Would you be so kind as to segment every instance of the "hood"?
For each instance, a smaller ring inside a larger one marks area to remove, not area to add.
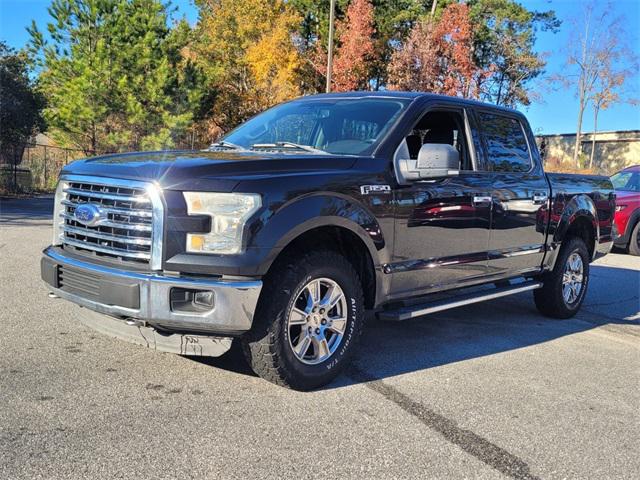
[[[356,157],[344,157],[329,155],[277,153],[269,154],[250,152],[162,151],[107,155],[75,161],[64,168],[62,174],[86,175],[158,182],[163,188],[180,190],[185,189],[220,191],[232,191],[236,184],[243,180],[264,176],[269,177],[299,173],[315,173],[324,174],[351,168],[356,161]]]

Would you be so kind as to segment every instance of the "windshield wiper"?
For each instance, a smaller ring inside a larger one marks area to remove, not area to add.
[[[328,155],[329,153],[323,150],[318,149],[311,146],[298,144],[291,142],[286,142],[282,142],[266,143],[259,144],[255,144],[251,145],[251,149],[295,149],[317,154]]]
[[[209,147],[209,149],[215,148],[219,148],[235,150],[244,150],[244,147],[235,144],[224,140],[220,140],[220,141],[212,143]]]

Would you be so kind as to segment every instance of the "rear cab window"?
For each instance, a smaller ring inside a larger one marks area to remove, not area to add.
[[[530,152],[524,129],[520,121],[516,118],[500,114],[481,111],[477,113],[486,148],[488,170],[496,172],[529,172],[533,166]]]

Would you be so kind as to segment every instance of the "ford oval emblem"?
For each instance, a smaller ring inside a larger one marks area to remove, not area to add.
[[[87,226],[95,226],[100,222],[101,218],[101,212],[98,206],[91,204],[84,204],[77,207],[74,212],[74,219],[80,223]]]

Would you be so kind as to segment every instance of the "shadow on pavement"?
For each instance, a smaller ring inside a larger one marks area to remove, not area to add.
[[[27,225],[47,225],[51,223],[53,212],[53,195],[43,195],[35,197],[14,199],[12,198],[0,198],[0,225],[18,226]]]
[[[640,320],[640,259],[627,254],[616,256],[624,261],[624,267],[636,265],[634,270],[622,267],[613,267],[596,263],[590,266],[591,281],[585,302],[583,306],[583,310],[604,320],[612,321],[621,320]]]
[[[348,367],[347,373],[325,388],[330,389],[404,374],[532,346],[606,325],[628,325],[637,326],[638,341],[640,342],[640,322],[624,320],[625,316],[638,315],[638,285],[640,278],[637,270],[594,265],[590,292],[612,292],[611,282],[614,277],[616,284],[627,286],[629,291],[636,293],[625,312],[616,311],[618,318],[602,315],[589,306],[589,293],[587,299],[588,311],[579,313],[577,318],[566,320],[548,319],[537,312],[531,294],[522,294],[507,298],[460,308],[408,321],[395,323],[377,321],[374,317],[368,320],[354,364],[354,371],[366,372],[366,379],[361,374],[350,375]],[[238,342],[234,342],[235,347],[222,357],[196,360],[208,365],[242,374],[254,375],[246,363],[238,346]]]

